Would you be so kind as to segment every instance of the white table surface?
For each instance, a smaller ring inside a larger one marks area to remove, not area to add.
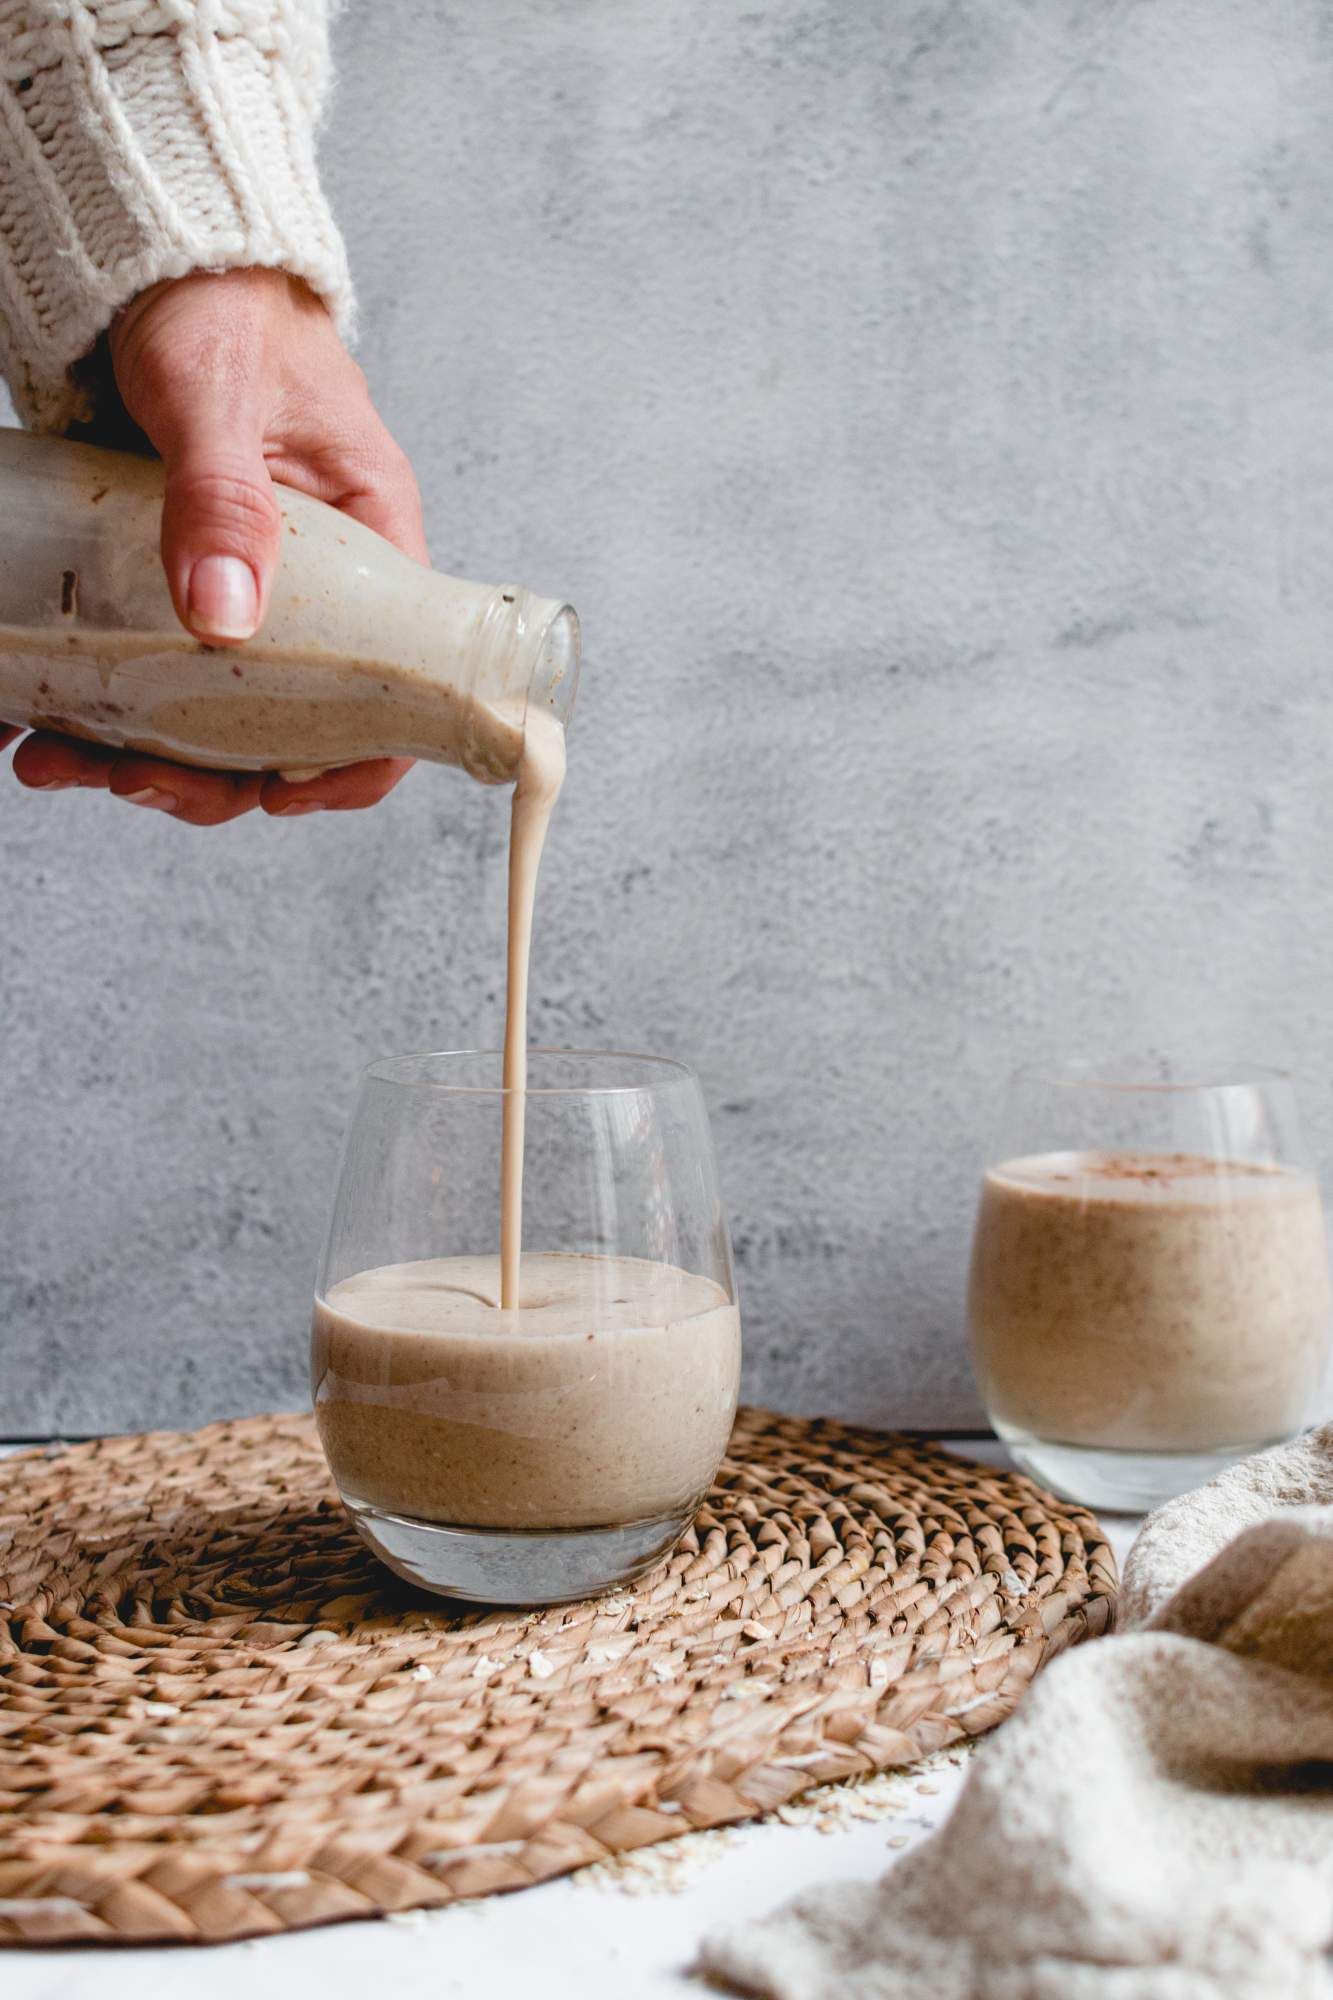
[[[0,1949],[0,1994],[7,2000],[146,2000],[186,1994],[193,2000],[304,2000],[309,1993],[326,2000],[451,2000],[481,1994],[489,2000],[672,2000],[705,1990],[688,1977],[700,1940],[715,1927],[764,1914],[791,1895],[817,1882],[876,1878],[945,1818],[965,1775],[967,1755],[947,1752],[912,1771],[872,1782],[869,1788],[823,1787],[785,1810],[790,1818],[694,1835],[628,1857],[610,1870],[595,1868],[517,1893],[384,1920],[360,1921],[267,1939],[200,1947]],[[1139,1524],[1133,1517],[1100,1516],[1121,1561]],[[961,1454],[1003,1465],[1002,1447],[970,1441],[954,1445]]]

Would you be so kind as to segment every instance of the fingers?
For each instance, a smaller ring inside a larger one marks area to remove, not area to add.
[[[208,772],[139,753],[121,751],[45,732],[34,732],[23,741],[13,759],[14,775],[27,787],[40,790],[101,789],[130,804],[160,811],[191,825],[218,826],[253,809],[259,803],[263,774]]]
[[[124,753],[116,759],[108,786],[113,795],[130,803],[166,813],[173,818],[195,826],[219,826],[252,810],[259,802],[263,779],[260,773],[220,773],[177,764],[135,753]]]
[[[339,496],[336,503],[342,511],[356,518],[423,564],[429,563],[419,491],[409,461],[385,431],[370,453],[361,481]]]
[[[421,563],[429,564],[419,491],[409,461],[385,430],[369,405],[350,440],[341,436],[335,444],[318,438],[311,432],[300,435],[268,455],[272,476],[280,483],[311,493],[332,507],[356,519]]]
[[[12,762],[13,775],[27,788],[42,790],[61,790],[75,787],[106,789],[109,784],[111,768],[118,753],[107,747],[44,731],[37,731],[28,735],[15,752]]]
[[[189,632],[211,645],[243,644],[262,624],[284,539],[274,480],[325,499],[422,562],[428,561],[419,494],[409,462],[378,418],[361,372],[347,354],[325,307],[304,285],[280,272],[251,269],[191,275],[147,289],[119,315],[108,334],[116,378],[126,408],[162,456],[167,475],[162,524],[162,557],[176,612]],[[376,803],[403,777],[410,760],[376,759],[298,784],[275,776],[233,779],[142,758],[99,774],[115,794],[200,824],[216,824],[260,802],[269,816],[298,817],[315,810],[350,810]],[[70,783],[95,782],[65,765],[60,767]]]
[[[263,451],[276,393],[271,349],[273,326],[291,287],[280,273],[235,272],[223,275],[202,273],[151,287],[119,314],[108,334],[116,377],[126,408],[159,452],[167,470],[161,541],[163,562],[177,615],[193,635],[209,644],[237,644],[250,637],[262,621],[279,549],[281,516]]]
[[[250,638],[262,622],[279,556],[282,517],[257,434],[250,444],[205,428],[186,431],[166,458],[167,480],[162,519],[161,556],[177,614],[193,636],[211,644],[239,644]]]
[[[52,791],[76,788],[108,790],[117,799],[199,826],[219,826],[259,806],[271,817],[299,818],[320,810],[347,811],[378,804],[412,767],[412,760],[387,758],[363,761],[302,782],[288,781],[275,774],[211,772],[131,751],[121,751],[48,732],[34,732],[26,737],[13,756],[13,773],[26,788]]]
[[[347,811],[375,805],[397,785],[412,765],[412,760],[381,758],[350,765],[304,782],[286,781],[275,773],[265,778],[260,797],[261,808],[270,816],[297,818],[319,810]]]

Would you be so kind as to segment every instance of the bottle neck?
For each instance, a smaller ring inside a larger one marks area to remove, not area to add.
[[[477,670],[462,762],[469,773],[483,782],[504,783],[516,778],[528,713],[540,710],[567,728],[574,702],[580,670],[580,629],[572,607],[556,599],[541,598],[518,586],[506,586],[493,592],[481,618],[476,642]]]

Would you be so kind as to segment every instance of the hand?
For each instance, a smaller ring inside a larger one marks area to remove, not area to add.
[[[409,464],[373,409],[363,377],[343,346],[324,306],[302,283],[280,272],[249,268],[220,274],[198,273],[149,288],[120,313],[108,334],[111,358],[124,407],[165,461],[167,480],[162,522],[162,557],[176,612],[190,633],[212,645],[240,644],[261,624],[280,551],[281,518],[273,481],[310,493],[360,520],[421,562],[428,561],[416,484]],[[13,770],[23,784],[40,789],[93,787],[196,825],[218,825],[256,807],[278,817],[371,805],[385,795],[410,767],[410,760],[378,758],[292,784],[273,774],[222,774],[39,731],[27,737],[14,755]],[[0,731],[0,747],[20,732]]]

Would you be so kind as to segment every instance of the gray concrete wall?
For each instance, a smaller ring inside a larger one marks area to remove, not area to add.
[[[1206,1043],[1295,1068],[1319,1158],[1333,1159],[1333,686],[1333,7],[1324,0],[1157,0],[1157,5],[815,0],[489,0],[484,8],[383,0],[345,12],[325,161],[361,288],[363,365],[420,471],[437,563],[569,592],[584,612],[589,664],[540,906],[533,1031],[539,1039],[674,1051],[700,1068],[711,1100],[745,1297],[749,1393],[779,1404],[936,1426],[975,1421],[959,1299],[976,1176],[1004,1073],[1048,1048]],[[301,1399],[307,1301],[343,1117],[359,1065],[380,1052],[496,1038],[501,1017],[504,803],[453,773],[422,769],[374,814],[197,833],[94,797],[0,795],[7,914],[0,959],[6,1079],[3,1431],[184,1422]]]

